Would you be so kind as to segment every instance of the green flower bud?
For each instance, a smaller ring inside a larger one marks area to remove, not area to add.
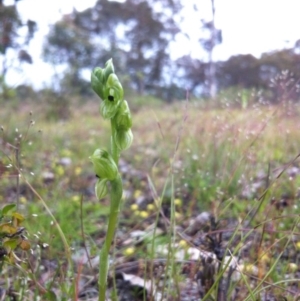
[[[114,73],[114,68],[112,59],[110,59],[105,63],[105,67],[103,71],[104,77],[104,83],[106,83],[110,74]]]
[[[113,102],[123,100],[123,98],[124,92],[121,84],[118,78],[115,74],[110,74],[106,82],[106,85],[104,93],[105,99],[110,100],[108,101]]]
[[[116,125],[117,129],[122,129],[127,130],[131,128],[132,126],[132,119],[130,111],[128,104],[126,100],[124,100],[121,104],[116,116]]]
[[[90,159],[93,164],[95,174],[101,179],[103,179],[114,180],[117,176],[118,172],[118,168],[111,155],[106,151],[102,149],[96,149],[94,153],[90,158]]]
[[[101,99],[104,99],[104,84],[105,86],[104,77],[104,70],[99,67],[96,67],[93,71],[91,75],[91,82],[92,88]]]
[[[114,103],[116,102],[111,102],[107,100],[105,100],[101,102],[100,107],[100,112],[104,119],[110,119],[114,117],[118,111],[119,106],[121,102],[121,101]]]
[[[118,149],[122,151],[127,149],[131,146],[133,139],[133,135],[131,129],[122,129],[122,128],[116,130],[114,137],[115,142],[118,148]]]
[[[95,194],[98,200],[99,200],[105,197],[106,196],[108,192],[107,183],[108,180],[106,179],[98,179],[95,186]]]
[[[119,106],[123,100],[123,94],[124,94],[122,86],[119,81],[116,75],[114,74],[110,74],[108,79],[106,83],[104,94],[104,101],[101,103],[100,108],[100,112],[104,119],[110,119],[114,117],[118,111],[119,107]]]

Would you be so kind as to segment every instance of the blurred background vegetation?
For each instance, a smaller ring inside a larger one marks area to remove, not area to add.
[[[276,283],[281,276],[288,280],[282,288],[292,296],[279,299],[292,300],[295,287],[288,287],[291,278],[299,279],[300,268],[295,275],[286,276],[290,264],[300,267],[299,205],[300,197],[300,109],[299,105],[300,61],[300,39],[291,47],[262,54],[259,58],[249,54],[234,55],[225,61],[213,61],[213,52],[222,42],[222,29],[216,28],[214,0],[210,0],[212,16],[210,20],[200,20],[195,26],[199,33],[199,44],[206,55],[201,60],[185,54],[174,61],[171,46],[181,30],[182,4],[185,0],[127,0],[123,2],[98,0],[93,7],[65,15],[51,26],[43,41],[42,59],[53,68],[47,84],[39,88],[26,83],[8,81],[8,75],[12,70],[22,76],[29,64],[43,77],[45,71],[38,68],[29,46],[36,37],[40,24],[34,20],[22,20],[19,4],[29,0],[0,1],[0,203],[16,202],[26,218],[25,226],[34,251],[35,260],[53,258],[63,262],[70,252],[63,253],[63,243],[51,217],[44,207],[48,204],[75,253],[86,239],[91,247],[91,254],[95,254],[106,232],[106,220],[109,210],[109,199],[97,201],[94,192],[95,177],[88,159],[94,149],[109,144],[110,134],[109,125],[98,116],[99,99],[91,89],[90,76],[92,69],[112,58],[134,118],[133,129],[135,139],[130,151],[124,152],[120,166],[124,184],[125,204],[120,217],[120,230],[117,234],[122,240],[118,241],[119,255],[128,247],[127,240],[132,229],[147,230],[153,221],[157,200],[162,200],[158,210],[167,218],[171,217],[170,205],[174,195],[178,201],[174,215],[182,229],[188,229],[199,214],[206,210],[212,213],[229,234],[244,220],[243,228],[261,232],[260,246],[253,244],[248,261],[260,266],[261,275],[274,271],[269,283]],[[135,259],[146,258],[148,243],[137,242]],[[20,282],[19,287],[14,283],[14,289],[19,292],[25,286],[13,272],[13,278]],[[285,248],[283,265],[271,262],[281,256]],[[50,284],[65,285],[65,281],[53,281],[49,273]],[[258,255],[268,253],[268,266]],[[175,176],[174,189],[170,183],[170,169]],[[169,237],[164,222],[157,226]],[[248,249],[247,235],[243,234],[242,243]],[[285,239],[292,237],[289,248],[285,247]],[[34,285],[22,291],[36,290]],[[41,198],[36,195],[30,185],[40,194]],[[20,179],[18,166],[23,171]],[[155,254],[150,259],[162,256]],[[46,283],[44,277],[40,283]]]
[[[254,102],[263,102],[274,103],[286,100],[298,101],[299,97],[297,81],[300,77],[300,39],[293,47],[262,54],[259,59],[250,54],[233,56],[225,61],[212,61],[212,54],[215,47],[222,43],[222,30],[217,28],[214,21],[215,11],[214,0],[211,1],[212,19],[208,21],[199,20],[199,33],[203,32],[203,36],[198,42],[207,53],[206,59],[196,59],[188,55],[172,60],[170,44],[181,30],[180,21],[182,10],[182,2],[178,0],[150,0],[144,1],[128,0],[123,3],[105,0],[96,2],[95,6],[80,12],[74,9],[72,13],[65,15],[52,26],[48,34],[44,39],[42,59],[53,66],[54,74],[51,85],[38,91],[27,84],[16,84],[12,87],[6,82],[6,75],[9,70],[12,54],[20,61],[19,67],[20,73],[24,64],[35,64],[31,54],[26,50],[39,25],[33,20],[22,20],[18,8],[18,0],[8,6],[4,1],[0,1],[0,52],[2,64],[0,68],[0,97],[5,101],[17,98],[21,99],[44,96],[49,105],[55,105],[61,118],[66,118],[69,112],[61,112],[69,106],[70,97],[75,95],[85,98],[92,98],[93,94],[89,82],[89,76],[93,67],[100,66],[112,56],[116,68],[128,95],[133,94],[138,97],[150,95],[168,102],[185,99],[187,91],[192,96],[206,100],[213,99],[215,104],[238,105],[244,107]]]

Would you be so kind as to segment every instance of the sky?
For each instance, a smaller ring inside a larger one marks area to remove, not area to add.
[[[215,24],[217,28],[222,30],[223,42],[214,49],[214,60],[225,60],[233,55],[250,53],[258,58],[262,53],[293,46],[300,37],[300,0],[215,0],[216,13],[215,18]],[[22,64],[22,71],[7,78],[8,82],[12,82],[17,85],[23,82],[39,87],[47,84],[50,78],[49,74],[53,73],[53,68],[42,61],[40,57],[43,38],[49,32],[49,26],[61,18],[62,14],[70,13],[74,6],[79,12],[92,6],[97,0],[26,0],[18,2],[19,12],[24,20],[31,19],[38,22],[39,30],[29,46],[28,52],[33,55],[34,65]],[[210,20],[211,16],[210,0],[184,0],[184,18],[181,26],[183,30],[191,39],[179,35],[172,47],[172,58],[176,59],[185,54],[189,54],[194,57],[204,58],[205,54],[198,43],[201,19]],[[5,0],[4,4],[9,4],[13,0]],[[193,3],[197,3],[197,12],[193,7]]]

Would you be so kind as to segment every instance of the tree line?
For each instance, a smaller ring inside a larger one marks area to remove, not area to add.
[[[270,99],[274,101],[283,95],[294,100],[298,100],[297,80],[300,79],[300,39],[292,49],[285,49],[263,54],[259,59],[249,54],[232,56],[226,61],[213,62],[211,58],[214,47],[222,42],[222,30],[215,28],[214,21],[215,6],[212,0],[212,19],[208,21],[199,20],[199,32],[204,31],[208,33],[205,38],[199,36],[199,43],[208,54],[209,60],[195,59],[186,55],[174,61],[171,58],[171,51],[170,44],[181,31],[180,20],[182,5],[180,0],[127,0],[123,3],[105,0],[98,0],[95,6],[79,12],[74,9],[71,14],[63,16],[61,20],[52,25],[50,32],[45,38],[43,49],[43,60],[55,66],[65,66],[64,73],[59,75],[59,88],[62,93],[74,92],[81,94],[90,94],[91,90],[89,82],[84,75],[95,67],[112,57],[118,73],[127,87],[141,94],[151,94],[166,100],[180,99],[185,98],[186,90],[197,96],[206,97],[214,96],[215,92],[223,91],[234,87],[238,89],[254,89],[264,92]],[[2,90],[5,83],[5,75],[8,68],[5,57],[9,48],[16,50],[19,60],[26,63],[33,63],[30,55],[26,50],[26,46],[34,36],[37,25],[32,19],[22,23],[17,7],[17,1],[12,5],[6,5],[0,0],[0,54],[3,61],[1,74]],[[27,35],[21,42],[17,33],[18,29],[27,26]]]

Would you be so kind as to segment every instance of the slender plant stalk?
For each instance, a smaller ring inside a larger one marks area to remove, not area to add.
[[[116,180],[112,181],[111,186],[111,195],[110,193],[111,204],[107,231],[105,241],[101,250],[100,257],[99,285],[99,301],[105,301],[106,286],[108,270],[109,252],[114,236],[115,230],[117,226],[119,211],[120,213],[120,207],[122,195],[122,180],[119,174]]]
[[[111,119],[111,128],[112,132],[111,139],[111,150],[112,156],[114,160],[114,161],[116,164],[118,166],[120,154],[120,151],[119,151],[115,142],[113,138],[115,134],[116,130],[115,127],[115,123],[113,119]]]
[[[93,70],[91,80],[92,88],[102,100],[100,107],[100,113],[104,119],[109,119],[111,124],[111,146],[110,153],[102,149],[97,149],[90,158],[94,166],[94,170],[98,179],[96,184],[95,191],[96,195],[99,200],[106,196],[108,192],[108,188],[107,183],[110,182],[110,211],[108,219],[108,223],[106,237],[100,253],[99,277],[98,281],[99,287],[99,301],[105,301],[107,285],[107,281],[109,262],[109,253],[114,237],[118,222],[123,190],[122,180],[118,170],[118,163],[121,151],[129,148],[132,142],[133,138],[131,130],[132,123],[130,111],[127,103],[123,98],[123,90],[122,86],[114,72],[112,60],[111,59],[105,63],[105,68],[98,67]]]
[[[112,242],[114,237],[115,229],[117,228],[118,218],[120,210],[121,200],[123,192],[122,184],[122,180],[119,172],[117,178],[111,182],[111,189],[110,198],[111,202],[108,222],[108,226],[105,240],[100,253],[100,259],[99,282],[99,301],[105,300],[107,280],[109,261],[109,253]],[[114,141],[115,126],[113,120],[111,120],[112,137],[111,138],[111,148],[112,156],[117,166],[118,164],[120,154]]]

